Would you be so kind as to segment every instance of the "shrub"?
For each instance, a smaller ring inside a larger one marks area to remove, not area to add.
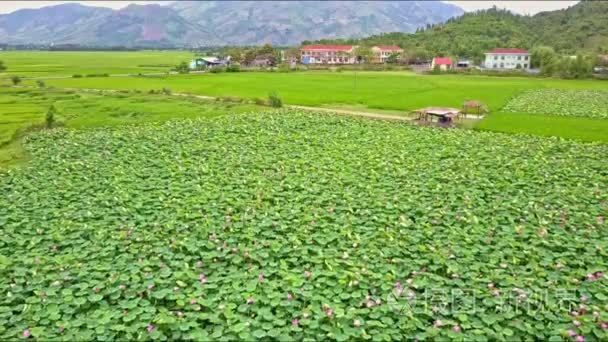
[[[36,82],[38,87],[40,88],[44,88],[45,86],[45,82],[42,80],[37,80]]]
[[[177,65],[175,69],[178,73],[185,74],[190,72],[190,68],[187,62],[182,62],[178,65]]]
[[[267,101],[265,99],[261,98],[254,98],[253,100],[254,104],[259,105],[268,105]]]
[[[171,95],[172,92],[170,88],[165,88],[164,86],[161,90],[162,93],[166,95]]]
[[[76,74],[72,75],[72,78],[80,78],[84,77],[80,74]]]
[[[57,112],[57,111],[54,105],[51,105],[51,106],[47,112],[45,118],[45,124],[46,128],[52,128],[56,121],[55,116]]]
[[[220,73],[224,72],[224,68],[216,67],[209,69],[209,72],[214,73]]]
[[[14,86],[16,86],[21,83],[22,80],[21,79],[19,76],[13,76],[12,75],[11,80]]]
[[[6,70],[6,66],[5,66],[3,61],[0,61],[0,72],[2,72]]]
[[[226,72],[239,72],[240,70],[240,66],[237,64],[232,64],[226,67]]]
[[[107,73],[104,73],[100,74],[88,74],[84,77],[109,77],[109,74]]]
[[[271,107],[276,108],[280,108],[283,106],[282,101],[277,92],[271,92],[268,97],[268,103]]]

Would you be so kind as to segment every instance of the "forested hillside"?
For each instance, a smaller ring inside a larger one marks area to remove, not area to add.
[[[473,13],[467,13],[460,17],[451,19],[442,24],[430,25],[419,29],[413,34],[396,32],[377,35],[358,40],[320,40],[319,43],[342,43],[366,45],[395,44],[406,49],[408,56],[447,55],[469,57],[479,61],[483,56],[483,52],[494,47],[505,47],[532,48],[538,46],[551,46],[558,52],[566,54],[575,54],[581,52],[603,53],[608,51],[608,2],[600,1],[584,1],[567,9],[540,13],[534,16],[525,16],[514,14],[508,11],[494,8]]]

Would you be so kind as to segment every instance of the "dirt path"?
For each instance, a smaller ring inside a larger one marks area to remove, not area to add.
[[[405,122],[414,120],[413,117],[384,114],[371,111],[358,111],[342,109],[338,109],[318,107],[297,105],[284,105],[285,108],[299,109],[317,112],[331,113],[343,115],[356,116],[373,119]],[[111,89],[101,89],[79,88],[62,88],[66,90],[105,93],[117,93],[121,90]],[[190,97],[195,98],[209,100],[216,100],[217,97],[184,93],[171,93],[170,96]],[[466,119],[482,119],[484,115],[467,115]]]
[[[286,105],[287,108],[300,109],[318,112],[323,112],[340,114],[344,115],[357,116],[375,119],[387,120],[400,121],[409,121],[414,120],[410,117],[393,115],[383,114],[371,112],[358,111],[339,109],[326,108],[295,105]]]

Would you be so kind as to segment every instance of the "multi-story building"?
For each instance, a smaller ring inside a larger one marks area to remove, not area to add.
[[[386,63],[391,55],[396,54],[400,58],[403,53],[403,49],[398,46],[379,46],[375,46],[371,48],[373,54],[372,63]]]
[[[309,45],[301,48],[301,64],[355,64],[357,60],[354,54],[356,46],[348,45]]]
[[[530,54],[527,50],[513,48],[497,48],[485,53],[485,58],[484,67],[488,69],[507,70],[516,69],[529,70],[531,61]]]

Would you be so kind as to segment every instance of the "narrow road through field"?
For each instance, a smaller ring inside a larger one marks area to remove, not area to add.
[[[367,111],[358,111],[343,109],[339,109],[318,107],[297,105],[286,105],[283,107],[288,108],[312,111],[317,112],[321,112],[363,117],[374,119],[396,121],[401,121],[405,122],[414,120],[413,117],[393,115]],[[62,88],[66,90],[105,93],[117,93],[122,90],[110,89],[73,88]],[[170,96],[190,97],[195,98],[209,100],[216,100],[217,97],[184,93],[171,93]],[[482,119],[484,115],[474,115],[468,114],[467,119]]]

